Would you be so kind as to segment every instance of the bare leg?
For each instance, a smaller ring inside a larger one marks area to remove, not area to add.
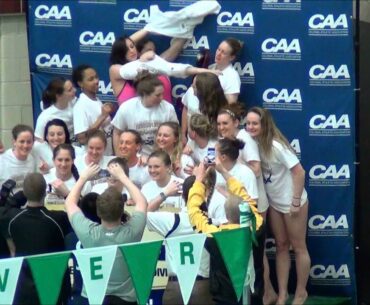
[[[287,232],[284,221],[284,215],[272,208],[270,208],[269,215],[270,225],[275,238],[276,244],[276,268],[279,292],[278,297],[276,304],[281,305],[285,305],[288,295],[287,287],[289,275],[290,265],[289,246],[290,246]]]
[[[308,295],[306,289],[310,268],[310,257],[307,249],[306,242],[307,217],[308,211],[308,203],[307,203],[301,207],[299,212],[296,216],[291,216],[287,214],[284,215],[285,222],[288,233],[289,239],[295,253],[296,263],[297,281],[297,285],[294,298],[292,304],[295,305],[300,305],[304,303]]]
[[[182,50],[184,45],[187,40],[188,39],[182,38],[174,38],[169,48],[163,52],[160,56],[161,57],[167,61],[172,62],[176,59]]]

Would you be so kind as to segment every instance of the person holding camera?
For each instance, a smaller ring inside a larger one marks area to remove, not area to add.
[[[25,208],[10,206],[2,207],[0,223],[1,233],[6,237],[9,246],[12,251],[12,256],[24,256],[63,251],[65,250],[64,238],[72,230],[65,212],[61,211],[49,211],[44,205],[44,201],[46,194],[46,181],[40,173],[30,173],[25,177],[23,191],[27,201]],[[24,263],[20,276],[15,296],[14,304],[40,304],[36,288],[28,265]],[[68,293],[68,283],[69,277],[66,272],[64,282],[58,302],[58,304],[66,304]]]

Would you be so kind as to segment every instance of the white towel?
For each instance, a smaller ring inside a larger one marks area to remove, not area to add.
[[[157,5],[150,6],[150,17],[148,23],[144,28],[146,30],[171,37],[191,39],[193,37],[193,33],[195,26],[203,22],[205,16],[212,14],[218,14],[222,6],[215,0],[200,0],[178,11],[174,11],[162,12]]]

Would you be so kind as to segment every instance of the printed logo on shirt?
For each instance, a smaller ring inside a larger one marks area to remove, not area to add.
[[[326,265],[322,264],[318,264],[312,266],[310,270],[310,285],[341,286],[347,286],[351,285],[351,279],[348,266],[347,264],[341,264],[343,265],[335,264]]]
[[[115,5],[117,2],[117,0],[78,0],[78,3],[83,4],[104,4]]]
[[[348,67],[346,64],[338,65],[328,65],[316,64],[311,67],[309,71],[309,82],[310,86],[351,86],[351,80]]]
[[[113,44],[116,38],[114,32],[110,32],[106,33],[99,31],[95,33],[91,31],[84,31],[79,35],[80,51],[82,53],[110,53]]]
[[[308,32],[309,36],[348,36],[349,33],[348,28],[348,20],[346,14],[341,14],[337,16],[330,14],[326,15],[320,14],[316,14],[311,16],[308,22]]]
[[[301,160],[301,150],[300,143],[299,139],[293,139],[290,143],[291,146],[295,152],[298,159]]]
[[[300,89],[296,89],[290,90],[286,88],[281,89],[271,88],[267,88],[263,93],[262,97],[263,103],[263,107],[268,109],[279,110],[283,110],[302,111],[302,98]]]
[[[275,38],[268,38],[263,41],[261,46],[262,54],[262,60],[272,60],[295,61],[301,61],[301,51],[300,42],[298,38],[293,38],[295,39],[290,40],[283,38],[279,40]]]
[[[180,7],[182,8],[190,5],[194,3],[194,0],[170,0],[169,2],[169,6],[172,7]]]
[[[243,63],[239,62],[235,62],[233,65],[234,68],[238,73],[240,77],[241,81],[241,83],[246,84],[255,84],[255,74],[252,62]]]
[[[177,84],[172,88],[172,92],[171,93],[173,98],[175,99],[180,98],[184,95],[188,88],[186,85],[182,84]]]
[[[328,216],[320,215],[315,215],[311,216],[308,222],[308,236],[349,236],[349,227],[347,217],[345,214],[339,215],[326,215]]]
[[[301,0],[263,0],[262,3],[262,9],[265,10],[301,10]]]
[[[43,4],[38,6],[37,6],[34,12],[35,17],[34,22],[35,26],[42,26],[63,27],[72,27],[72,19],[71,12],[69,6],[52,5],[52,6]]]
[[[123,17],[123,29],[126,30],[138,30],[143,28],[147,23],[150,17],[150,14],[148,9],[144,9],[140,10],[135,8],[130,8],[125,11]]]
[[[221,33],[244,34],[254,34],[254,20],[252,12],[243,13],[241,12],[237,12],[223,11],[218,14],[217,19],[217,33]]]
[[[314,187],[334,187],[332,186],[341,187],[346,187],[350,186],[351,182],[350,177],[350,169],[348,164],[338,165],[333,164],[329,165],[318,164],[313,166],[312,166],[309,172],[309,186]]]
[[[59,54],[53,54],[41,53],[36,56],[35,61],[36,66],[38,71],[43,72],[57,74],[66,74],[70,75],[72,72],[73,65],[72,64],[71,55],[67,54],[63,55]]]
[[[309,136],[351,136],[351,130],[349,116],[348,114],[342,114],[339,118],[339,115],[331,114],[327,116],[323,114],[316,114],[310,119],[309,124]]]
[[[97,94],[99,98],[100,99],[104,101],[110,101],[115,102],[116,100],[115,96],[114,95],[112,87],[111,82],[108,82],[108,83],[104,80],[99,80],[99,85],[98,94]]]
[[[198,38],[194,36],[191,39],[187,40],[183,48],[183,50],[181,54],[182,56],[191,57],[196,57],[199,52],[200,49],[210,49],[209,44],[208,37],[205,35],[203,35]]]

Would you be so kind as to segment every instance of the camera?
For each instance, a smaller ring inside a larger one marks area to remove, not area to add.
[[[208,165],[212,165],[215,164],[216,155],[215,148],[213,147],[209,147],[207,151],[206,162]]]
[[[11,179],[7,179],[2,185],[0,192],[0,206],[4,206],[7,202],[9,199],[12,192],[16,185],[16,181],[15,181]]]

